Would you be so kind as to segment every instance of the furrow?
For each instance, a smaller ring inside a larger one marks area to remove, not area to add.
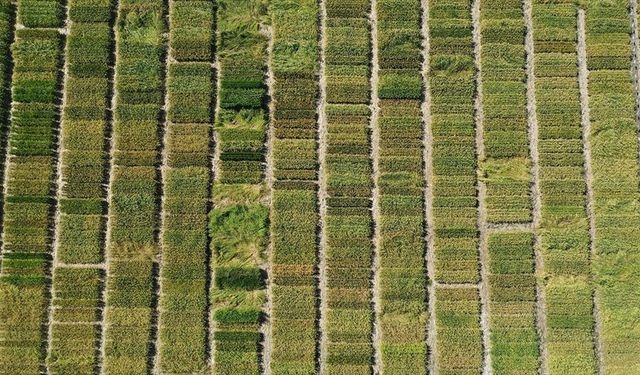
[[[425,359],[428,374],[437,374],[437,355],[435,300],[435,264],[434,241],[435,235],[434,231],[433,208],[433,142],[431,108],[431,95],[429,75],[430,71],[430,36],[429,15],[429,0],[421,0],[421,17],[422,57],[423,61],[422,72],[424,89],[422,106],[423,138],[424,198],[425,250],[425,262],[427,298],[426,299],[428,315],[428,320],[426,325],[427,355]]]
[[[273,53],[274,41],[273,28],[270,26],[264,26],[264,34],[268,37],[267,56],[267,71],[266,78],[268,105],[268,128],[265,147],[266,149],[265,181],[267,185],[268,193],[267,204],[270,208],[273,200],[274,166],[273,157],[273,143],[275,138],[274,129],[274,104],[273,100],[275,87],[273,67]],[[273,253],[272,241],[268,240],[266,259],[267,260],[266,269],[267,274],[266,287],[265,320],[262,325],[261,329],[263,336],[262,375],[271,375],[272,329],[273,301],[273,279],[272,275]]]
[[[319,0],[319,11],[318,15],[319,31],[319,70],[318,75],[319,93],[317,106],[318,120],[318,209],[319,217],[317,269],[319,298],[318,302],[318,333],[317,362],[316,366],[320,375],[327,375],[328,339],[327,325],[328,303],[328,296],[327,243],[328,218],[327,187],[327,144],[328,140],[327,101],[327,58],[326,54],[327,46],[327,7],[326,0]]]
[[[586,210],[589,223],[589,235],[590,239],[589,250],[591,259],[597,256],[596,247],[596,228],[593,185],[593,172],[591,162],[592,158],[591,151],[591,144],[589,138],[591,131],[588,84],[588,74],[586,54],[585,11],[579,8],[577,25],[578,27],[578,68],[580,93],[582,138],[584,158],[584,174],[586,186]],[[593,340],[596,357],[596,374],[604,374],[603,357],[603,349],[601,337],[602,323],[601,315],[599,309],[598,293],[594,284],[593,297]]]
[[[5,201],[8,190],[7,172],[11,153],[9,148],[11,129],[12,93],[12,81],[14,64],[13,59],[13,55],[10,47],[14,42],[17,24],[16,17],[16,5],[9,0],[4,0],[0,5],[0,19],[2,30],[0,41],[1,54],[5,56],[0,67],[0,107],[0,151],[2,154],[2,159],[0,171],[0,183],[1,187],[0,202],[0,218],[4,218]],[[2,269],[2,261],[4,253],[4,220],[0,220],[0,273]]]
[[[371,205],[371,211],[373,226],[373,239],[372,276],[371,307],[373,311],[373,325],[372,329],[373,357],[372,362],[374,375],[382,374],[383,365],[382,360],[382,330],[380,317],[381,313],[381,287],[380,282],[381,256],[380,251],[382,244],[381,231],[380,188],[378,184],[380,177],[380,134],[378,126],[380,107],[380,101],[378,93],[380,83],[379,74],[380,69],[379,60],[378,27],[378,0],[371,0],[369,17],[371,46],[370,99],[370,110],[369,129],[371,146],[370,150],[371,170],[372,174]]]
[[[488,262],[487,213],[486,201],[487,195],[487,185],[481,178],[477,183],[478,215],[478,229],[479,233],[478,244],[480,278],[479,282],[480,304],[480,325],[482,333],[483,353],[483,366],[482,374],[487,375],[493,374],[491,355],[490,333],[489,296],[488,273],[487,266]],[[485,160],[484,131],[483,92],[482,67],[482,42],[480,14],[480,0],[474,0],[472,4],[472,14],[474,53],[474,61],[476,73],[476,93],[474,105],[475,114],[476,146],[476,155],[479,165]]]
[[[539,164],[538,141],[539,134],[537,116],[535,82],[535,57],[534,34],[532,15],[532,0],[525,0],[523,6],[526,32],[525,39],[527,94],[527,111],[529,152],[531,163],[532,182],[531,186],[532,204],[532,213],[534,236],[534,241],[533,245],[536,283],[535,312],[535,320],[538,342],[539,373],[545,375],[549,373],[547,363],[548,357],[546,339],[547,335],[544,290],[542,275],[544,271],[544,259],[540,251],[540,239],[539,232],[541,217],[540,169]]]

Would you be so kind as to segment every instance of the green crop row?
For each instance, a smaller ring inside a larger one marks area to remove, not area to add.
[[[17,15],[17,22],[22,25],[28,28],[54,28],[63,26],[64,12],[64,2],[61,0],[18,0]]]
[[[595,244],[596,254],[593,260],[594,277],[597,286],[599,311],[602,321],[600,336],[603,347],[602,361],[605,373],[616,374],[640,373],[640,311],[637,307],[640,302],[640,253],[637,245],[640,241],[640,204],[638,166],[635,92],[638,88],[630,73],[631,63],[629,3],[619,0],[604,2],[591,0],[586,2],[586,16],[587,64],[589,71],[589,93],[591,132],[588,137],[592,148],[593,189],[596,233]]]
[[[68,71],[65,83],[65,98],[61,126],[62,198],[60,204],[59,240],[56,257],[58,261],[69,264],[76,263],[99,263],[104,260],[103,245],[105,194],[103,186],[106,182],[107,154],[105,150],[108,141],[106,135],[109,88],[108,76],[110,52],[113,47],[110,20],[110,8],[102,2],[92,1],[75,2],[68,3],[71,20],[67,37],[66,52]],[[97,269],[81,269],[56,266],[53,271],[53,311],[50,344],[47,359],[48,371],[53,374],[92,374],[98,362],[95,349],[98,338],[95,324],[100,318],[97,310],[100,299],[101,272]]]
[[[383,372],[388,373],[426,374],[425,322],[427,318],[426,309],[426,273],[424,269],[424,208],[423,189],[424,185],[423,162],[423,127],[421,105],[423,96],[421,32],[421,3],[416,0],[382,0],[377,3],[378,33],[379,77],[378,96],[380,100],[380,108],[377,126],[380,136],[378,185],[380,194],[380,220],[379,224],[381,241],[379,250],[380,262],[380,301],[381,353]]]
[[[218,172],[218,180],[222,183],[245,183],[256,184],[262,181],[264,166],[265,121],[266,117],[265,108],[266,90],[264,82],[267,39],[260,33],[260,23],[266,12],[265,5],[255,0],[221,2],[218,8],[218,49],[221,71],[219,99],[220,107],[216,124],[220,157]]]
[[[0,58],[0,87],[2,88],[0,91],[0,103],[6,103],[11,99],[8,97],[10,83],[7,79],[10,73],[10,61],[9,57],[11,39],[14,19],[14,8],[9,0],[4,0],[0,2],[0,50],[4,57],[5,58]],[[6,105],[0,106],[0,126],[7,129],[7,118],[9,113],[9,109]],[[6,141],[6,137],[0,138]]]
[[[525,77],[524,20],[521,0],[485,0],[481,2],[480,28],[482,43],[481,64],[482,96],[485,158],[480,167],[482,177],[486,183],[486,198],[487,220],[492,223],[530,222],[532,218],[532,202],[530,194],[530,182],[531,178],[528,142],[527,102]]]
[[[536,301],[536,287],[534,253],[533,249],[534,239],[532,233],[503,233],[489,235],[488,242],[489,259],[487,264],[488,270],[489,310],[491,356],[493,372],[497,374],[507,374],[512,373],[533,375],[538,374],[539,364],[539,356],[538,335],[536,329],[535,305]]]
[[[99,318],[98,308],[101,292],[102,271],[94,268],[55,267],[53,276],[52,325],[47,361],[49,373],[54,374],[93,374],[98,361],[96,354],[96,348],[99,340],[96,322]]]
[[[164,218],[162,232],[163,253],[160,274],[161,294],[159,304],[160,313],[159,322],[159,370],[164,373],[203,373],[207,367],[205,344],[207,328],[204,318],[207,308],[207,237],[206,230],[210,175],[209,146],[211,135],[212,114],[211,105],[213,93],[211,54],[213,39],[213,3],[209,1],[172,1],[170,5],[170,32],[169,47],[172,57],[177,61],[169,64],[167,81],[168,103],[168,120],[166,152],[167,156],[167,169],[164,182]]]
[[[197,61],[210,62],[214,59],[212,58],[213,44],[213,24],[214,14],[213,9],[214,3],[209,0],[174,0],[171,6],[170,22],[169,26],[170,34],[170,47],[171,55],[174,59],[182,61]]]
[[[62,178],[63,184],[61,204],[60,241],[57,256],[59,260],[65,263],[98,263],[103,261],[102,239],[103,225],[102,214],[105,208],[104,197],[105,169],[107,165],[106,134],[109,85],[108,79],[109,57],[113,43],[107,9],[102,12],[95,12],[96,18],[92,19],[86,16],[71,19],[70,29],[67,39],[67,49],[68,73],[65,89],[66,93],[61,130],[62,154]],[[88,2],[80,3],[76,1],[69,4],[70,15],[83,14],[89,6]]]
[[[478,289],[473,286],[465,288],[455,288],[439,286],[435,291],[435,306],[437,341],[437,364],[442,374],[482,374],[483,355],[482,334],[480,328],[480,300]]]
[[[216,171],[217,182],[213,187],[214,198],[210,224],[213,275],[212,297],[214,325],[213,340],[214,373],[221,374],[259,373],[261,366],[262,335],[259,328],[264,319],[263,306],[266,300],[265,272],[269,209],[265,204],[268,192],[263,183],[266,128],[266,97],[267,91],[265,83],[267,40],[260,30],[266,17],[267,9],[264,2],[257,0],[225,0],[218,3],[217,25],[218,29],[217,50],[220,66],[219,110],[216,121],[217,146],[220,151],[220,159]]]
[[[550,374],[577,373],[594,373],[595,365],[592,337],[593,328],[591,290],[589,282],[589,238],[586,207],[583,153],[581,138],[581,113],[577,71],[577,9],[571,1],[553,3],[535,0],[533,10],[533,19],[535,58],[534,64],[537,108],[539,166],[541,205],[540,251],[544,260],[545,284],[543,288],[545,299],[547,361]]]
[[[190,56],[175,52],[190,44],[179,38],[171,38],[170,49],[179,62],[171,62],[168,69],[167,85],[168,99],[168,141],[166,145],[167,162],[164,182],[164,217],[162,231],[162,266],[160,272],[161,294],[159,304],[160,315],[159,320],[159,368],[162,373],[201,373],[206,369],[207,363],[205,344],[207,328],[204,318],[207,308],[207,235],[206,231],[210,176],[209,145],[212,120],[211,104],[213,95],[212,68],[209,62],[182,62]],[[176,22],[174,18],[185,8],[183,4],[207,11],[211,14],[199,14],[204,18],[212,19],[213,15],[212,2],[199,2],[195,4],[185,1],[173,1],[170,5],[171,10],[170,23]],[[194,24],[191,32],[211,36],[211,22],[205,25]],[[207,45],[211,46],[212,41],[202,41]]]
[[[265,263],[264,252],[266,248],[269,209],[259,201],[264,199],[264,190],[258,185],[216,184],[214,188],[214,208],[211,214],[210,230],[212,239],[213,264],[215,278],[212,292],[213,318],[215,322],[214,342],[215,374],[258,373],[260,366],[259,362],[262,338],[259,329],[263,316],[262,307],[266,299],[264,273],[260,267]]]
[[[26,27],[16,31],[11,53],[13,60],[13,79],[11,124],[9,137],[7,175],[7,194],[4,200],[4,248],[2,273],[0,277],[0,319],[2,326],[0,333],[0,366],[5,374],[27,374],[40,372],[44,361],[43,343],[46,336],[46,320],[48,308],[48,292],[52,237],[49,230],[54,202],[53,194],[56,157],[56,138],[58,123],[59,86],[62,80],[61,67],[63,38],[57,30],[35,29],[31,26],[45,26],[23,20]],[[41,4],[31,1],[19,1],[17,5],[18,17],[38,11]],[[49,21],[57,26],[62,23],[62,12],[53,12]],[[6,4],[2,9],[8,21],[11,10]],[[60,6],[58,1],[44,3]]]
[[[115,107],[113,165],[110,188],[111,198],[109,203],[110,233],[107,249],[108,256],[106,287],[106,329],[104,339],[105,353],[103,367],[105,374],[146,374],[152,346],[149,341],[151,334],[151,309],[154,299],[152,288],[157,249],[158,209],[158,186],[159,174],[155,168],[158,164],[159,126],[163,101],[163,69],[162,36],[166,11],[162,1],[136,0],[119,1],[116,28]]]
[[[316,280],[318,211],[317,190],[317,107],[318,85],[316,77],[319,57],[318,32],[318,3],[314,0],[271,0],[269,8],[274,40],[272,63],[275,80],[272,117],[275,136],[273,142],[274,186],[272,202],[270,238],[272,246],[272,313],[271,370],[274,375],[314,374],[316,369],[317,284]]]
[[[475,136],[474,99],[476,94],[474,52],[472,33],[471,2],[462,0],[441,0],[429,5],[430,55],[430,85],[432,124],[433,217],[434,225],[435,279],[442,283],[475,283],[479,280],[478,263],[478,247],[476,173],[477,162]],[[461,288],[436,287],[435,315],[436,323],[436,353],[438,370],[442,373],[479,373],[482,367],[482,342],[480,333],[479,296],[477,289],[471,287]]]
[[[367,106],[370,100],[370,37],[368,15],[371,6],[369,0],[357,0],[346,2],[339,0],[331,0],[326,3],[326,41],[325,58],[327,83],[326,94],[327,100],[326,117],[328,125],[326,166],[327,208],[325,235],[326,241],[327,312],[325,323],[327,341],[326,374],[370,374],[373,352],[372,341],[371,278],[372,250],[371,179],[370,140],[368,129],[370,110]]]
[[[470,1],[439,1],[430,6],[430,17],[429,22],[431,38],[430,65],[430,79],[433,145],[433,211],[435,238],[435,279],[447,283],[473,283],[478,281],[477,216],[476,170],[474,100],[476,88]]]

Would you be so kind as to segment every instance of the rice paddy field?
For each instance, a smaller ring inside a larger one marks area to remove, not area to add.
[[[633,0],[0,0],[0,375],[203,375],[640,375],[640,69],[639,4]]]

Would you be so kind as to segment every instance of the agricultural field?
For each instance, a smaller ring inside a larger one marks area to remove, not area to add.
[[[640,375],[640,0],[0,0],[0,375]]]

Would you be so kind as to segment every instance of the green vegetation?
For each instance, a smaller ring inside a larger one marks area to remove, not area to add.
[[[266,188],[262,184],[264,173],[264,144],[266,136],[266,117],[265,107],[267,90],[264,81],[266,66],[267,38],[259,31],[266,18],[266,4],[258,0],[235,0],[218,2],[218,31],[217,50],[220,61],[220,84],[219,99],[220,107],[216,122],[217,145],[221,151],[216,175],[217,183],[213,186],[214,196],[214,208],[211,214],[210,230],[212,242],[212,265],[214,277],[212,289],[213,320],[216,328],[213,334],[214,368],[215,374],[259,373],[262,336],[259,330],[264,318],[262,310],[266,299],[265,277],[267,236],[269,209],[264,203],[268,200]]]
[[[380,193],[380,224],[381,245],[379,250],[381,267],[380,272],[381,313],[380,318],[382,345],[381,349],[383,370],[388,373],[426,374],[426,360],[425,330],[426,322],[426,277],[424,269],[424,208],[423,189],[424,185],[423,168],[423,126],[420,107],[422,98],[421,14],[420,2],[411,0],[380,0],[378,4],[378,22],[380,81],[378,95],[380,99],[380,116],[377,124],[380,136],[379,161],[380,175],[377,181]]]
[[[595,201],[594,207],[596,226],[596,255],[593,261],[593,273],[597,287],[599,308],[602,319],[601,337],[604,350],[603,356],[604,372],[608,374],[628,374],[640,372],[640,339],[638,302],[640,298],[640,254],[637,246],[640,241],[640,212],[638,166],[638,149],[633,81],[630,73],[631,65],[630,30],[628,2],[619,0],[605,1],[585,1],[586,9],[587,62],[589,72],[589,95],[592,127],[589,138],[592,148],[593,189]]]
[[[51,343],[47,359],[47,365],[51,374],[93,374],[97,364],[96,349],[98,338],[96,327],[96,322],[99,317],[98,307],[101,291],[102,270],[94,268],[80,268],[58,267],[54,270],[53,283],[53,320],[50,339]]]
[[[110,22],[111,9],[108,3],[94,1],[73,1],[69,3],[70,29],[67,38],[66,56],[68,69],[65,85],[65,101],[62,116],[61,129],[62,197],[60,204],[59,240],[56,257],[58,261],[67,264],[96,264],[104,261],[103,246],[105,195],[103,184],[107,183],[104,172],[107,166],[106,142],[107,110],[109,103],[108,60],[113,43]],[[51,345],[48,354],[47,365],[51,374],[92,374],[98,361],[94,347],[98,341],[98,333],[95,325],[101,317],[98,310],[102,272],[95,268],[78,269],[59,266],[53,270],[53,308]]]
[[[316,102],[318,87],[316,79],[317,61],[319,56],[317,26],[318,6],[315,0],[272,0],[270,4],[271,20],[275,39],[272,65],[275,77],[274,97],[275,109],[272,115],[275,135],[273,152],[274,172],[275,179],[271,211],[272,275],[273,284],[272,335],[272,347],[271,370],[274,375],[315,374],[316,332],[316,281],[314,270],[317,260],[317,247],[316,242],[318,221],[317,202]]]
[[[486,184],[486,198],[487,220],[491,223],[531,222],[532,218],[532,200],[530,196],[530,185],[528,136],[524,38],[525,33],[522,0],[483,0],[481,4],[480,27],[482,46],[481,60],[482,68],[481,76],[483,100],[482,98],[485,158],[480,166],[480,173]]]
[[[372,258],[371,239],[372,235],[371,192],[372,187],[369,134],[368,129],[370,111],[368,107],[370,92],[369,76],[370,42],[368,15],[370,5],[368,0],[357,0],[346,3],[341,0],[327,1],[326,33],[327,37],[325,55],[327,83],[327,103],[326,115],[328,127],[326,166],[327,192],[327,225],[325,229],[327,265],[327,303],[328,311],[326,316],[327,350],[326,374],[370,374],[370,365],[373,353],[372,340],[372,319],[370,283]]]
[[[18,0],[17,15],[17,22],[28,28],[54,28],[63,26],[64,14],[63,0]]]
[[[0,374],[104,375],[193,374],[240,375],[267,372],[274,375],[414,374],[469,375],[489,372],[500,375],[640,374],[640,174],[638,29],[640,3],[613,0],[0,0],[0,229]]]
[[[533,10],[536,90],[541,203],[540,251],[544,262],[543,276],[544,280],[543,292],[545,296],[547,362],[550,374],[585,373],[595,373],[595,360],[592,338],[593,321],[592,316],[592,288],[589,282],[589,238],[586,206],[583,155],[581,136],[580,100],[577,76],[577,11],[572,1],[551,2],[535,0]]]
[[[170,5],[170,31],[169,52],[175,61],[169,64],[167,81],[168,103],[168,119],[166,152],[167,156],[167,168],[164,180],[164,196],[162,238],[162,266],[160,270],[161,294],[159,304],[160,315],[159,320],[159,368],[162,373],[180,374],[205,373],[207,366],[205,347],[207,327],[205,319],[207,312],[207,213],[210,180],[209,141],[211,137],[212,120],[213,74],[211,66],[213,3],[209,1],[173,0]]]
[[[17,31],[11,49],[13,60],[12,120],[9,137],[9,162],[7,168],[7,194],[4,200],[4,250],[0,283],[0,364],[3,372],[14,374],[36,374],[42,369],[43,357],[43,340],[46,336],[48,277],[50,266],[52,237],[49,228],[51,221],[50,215],[54,205],[52,190],[54,186],[55,140],[58,125],[57,118],[58,88],[61,82],[60,68],[62,52],[62,36],[55,30],[25,28]],[[33,11],[28,8],[38,4],[28,1],[19,1],[17,9],[18,15]],[[6,2],[0,9],[4,19],[9,19],[11,10]],[[61,13],[53,13],[51,22],[57,25],[62,22]],[[35,25],[24,20],[25,26]],[[3,35],[9,32],[6,28]]]
[[[442,0],[431,3],[429,22],[431,37],[430,71],[433,148],[433,205],[435,264],[435,279],[442,283],[467,283],[471,286],[462,288],[436,287],[436,300],[435,304],[437,343],[436,352],[438,368],[441,373],[479,373],[482,366],[482,344],[480,330],[479,294],[474,284],[479,281],[477,216],[476,169],[474,102],[476,89],[470,1]]]
[[[435,237],[435,279],[445,283],[476,283],[479,279],[478,268],[476,170],[474,105],[475,81],[470,1],[446,1],[442,0],[430,5],[430,27],[431,39],[430,78],[432,102],[433,162],[433,210]]]
[[[163,100],[162,61],[162,40],[164,9],[162,1],[136,0],[124,0],[119,2],[116,30],[116,77],[115,84],[116,96],[115,119],[113,136],[115,141],[113,174],[111,178],[110,225],[110,239],[107,250],[109,257],[106,285],[106,321],[104,370],[105,374],[142,374],[147,372],[150,344],[153,269],[157,250],[156,232],[158,228],[157,166],[159,157],[157,150],[159,145],[158,128]]]
[[[438,366],[443,374],[478,374],[482,373],[483,351],[479,321],[480,309],[480,300],[478,291],[474,284],[467,287],[442,287],[436,288],[436,300],[435,305],[436,313]]]
[[[533,233],[503,233],[490,235],[488,241],[489,258],[488,267],[489,310],[491,355],[493,372],[497,374],[538,374],[539,360],[538,337],[536,329],[535,311],[536,291],[535,267],[533,245]]]

